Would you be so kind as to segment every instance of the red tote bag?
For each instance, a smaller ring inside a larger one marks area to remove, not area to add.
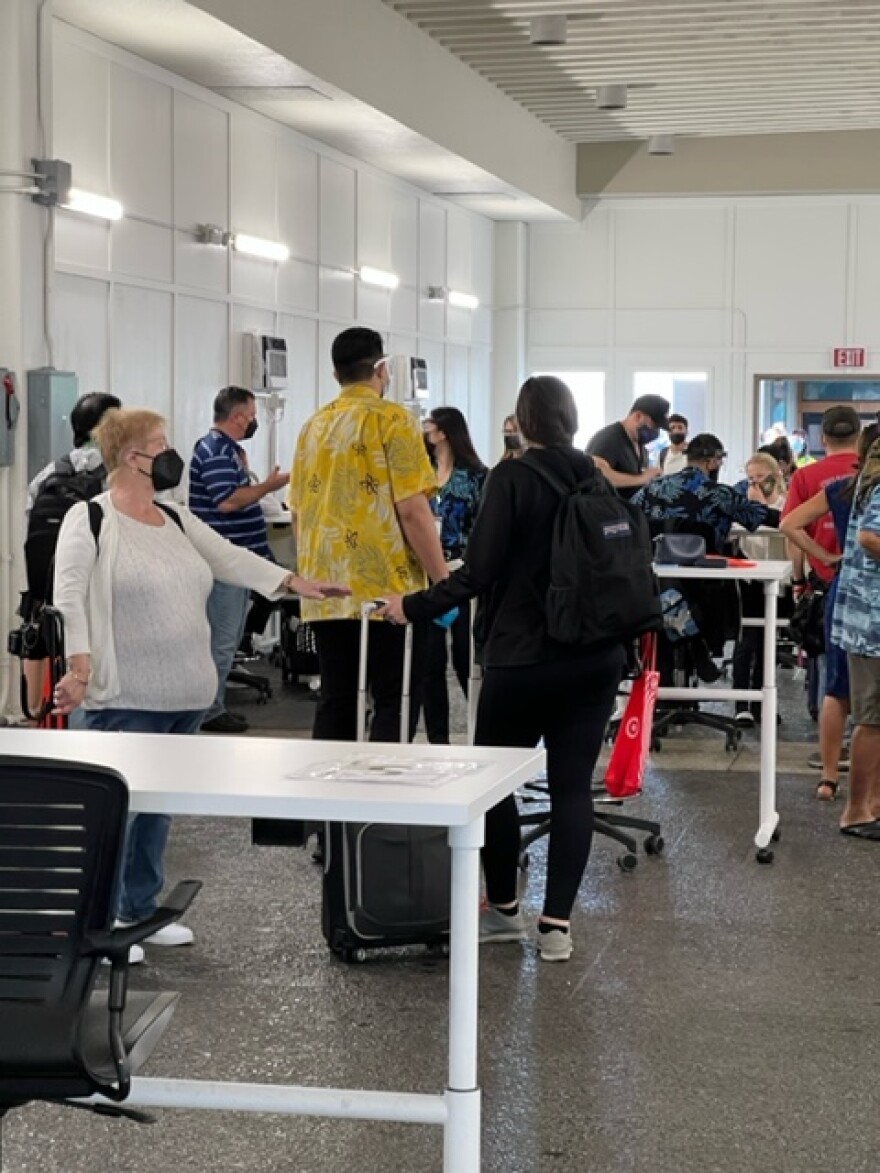
[[[604,779],[608,794],[615,798],[633,797],[641,792],[644,773],[650,750],[653,719],[659,685],[659,673],[656,668],[656,635],[650,634],[643,638],[641,651],[643,667],[642,674],[635,680],[620,724]]]

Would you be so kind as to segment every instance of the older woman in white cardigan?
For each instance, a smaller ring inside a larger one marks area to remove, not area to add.
[[[64,617],[67,669],[55,691],[56,712],[67,715],[80,708],[77,725],[91,730],[186,734],[196,733],[218,687],[205,605],[214,580],[254,589],[269,598],[291,592],[318,599],[349,592],[336,584],[312,583],[222,538],[182,506],[156,504],[154,493],[174,487],[180,480],[184,462],[167,441],[164,418],[147,410],[110,410],[94,432],[109,474],[109,490],[88,503],[74,505],[62,523],[56,552],[54,602]],[[130,821],[120,886],[118,916],[123,923],[143,919],[155,910],[164,881],[164,855],[170,824],[168,816],[140,813]],[[193,937],[190,929],[175,923],[146,942],[158,945],[190,944]],[[132,962],[143,958],[135,945]]]

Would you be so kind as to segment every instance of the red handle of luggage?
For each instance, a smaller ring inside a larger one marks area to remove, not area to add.
[[[656,668],[657,636],[652,633],[643,637],[641,647],[643,671],[634,683],[622,717],[604,779],[607,793],[614,798],[633,797],[641,792],[645,769],[650,752],[653,717],[659,686],[659,673]]]

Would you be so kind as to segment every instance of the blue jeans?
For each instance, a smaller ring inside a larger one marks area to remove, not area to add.
[[[227,679],[232,668],[235,654],[242,640],[250,595],[248,589],[219,582],[215,582],[207,602],[207,614],[211,630],[211,651],[218,677],[218,688],[214,701],[205,716],[207,722],[224,712],[224,702]]]
[[[136,814],[129,817],[120,875],[117,915],[123,922],[139,921],[151,915],[158,906],[158,899],[165,882],[164,857],[171,821],[169,816],[158,814]],[[204,718],[203,710],[170,712],[117,709],[100,710],[78,710],[72,727],[97,731],[190,734],[197,733]]]

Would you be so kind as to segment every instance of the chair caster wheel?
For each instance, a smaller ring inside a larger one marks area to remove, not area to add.
[[[367,951],[362,948],[352,949],[354,948],[343,948],[340,953],[340,958],[347,964],[356,964],[365,962],[367,959]]]
[[[778,826],[773,832],[771,838],[773,842],[779,842],[781,839],[781,830]]]
[[[645,839],[643,846],[646,854],[650,856],[662,855],[665,847],[665,842],[662,836],[651,835]]]
[[[623,872],[631,872],[637,867],[638,861],[637,856],[630,852],[618,856],[617,861],[618,865]]]
[[[725,742],[725,748],[726,752],[736,752],[739,748],[741,740],[741,735],[739,734],[728,736]]]
[[[772,864],[774,857],[774,852],[768,848],[759,848],[756,852],[756,861],[760,864]]]

